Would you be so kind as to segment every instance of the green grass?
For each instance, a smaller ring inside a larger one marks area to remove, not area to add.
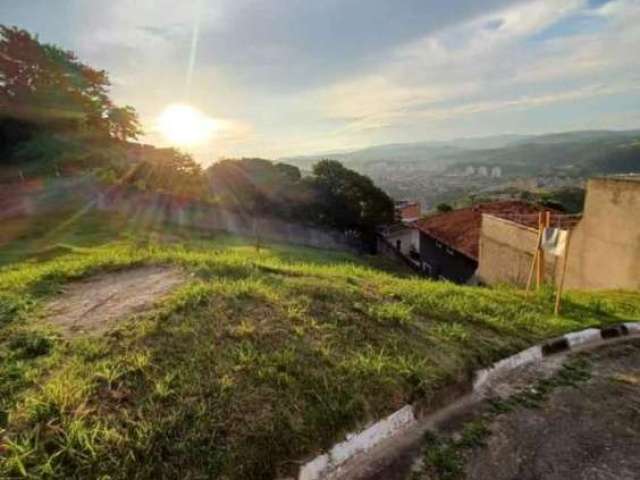
[[[429,402],[440,388],[469,377],[473,370],[551,336],[591,326],[640,318],[640,294],[625,292],[569,295],[561,317],[552,316],[553,296],[548,290],[528,297],[516,290],[463,287],[400,275],[378,260],[335,252],[273,245],[256,250],[251,241],[223,235],[212,235],[91,214],[64,223],[51,218],[25,228],[3,245],[0,272],[0,437],[0,478],[203,478],[262,479],[290,473],[300,460],[343,439],[345,434],[412,401]],[[65,338],[41,316],[43,305],[67,283],[93,274],[149,264],[175,265],[191,273],[189,281],[153,310],[124,320],[105,336]]]

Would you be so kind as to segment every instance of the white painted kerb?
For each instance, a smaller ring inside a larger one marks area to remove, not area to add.
[[[600,329],[590,328],[578,332],[570,333],[564,335],[569,344],[570,348],[572,348],[589,343],[597,342],[602,340],[601,333]]]
[[[305,465],[299,471],[298,480],[314,480],[319,479],[334,471],[344,462],[359,453],[367,451],[380,442],[417,422],[412,405],[406,405],[381,421],[377,422],[362,432],[348,435],[345,441],[337,444],[326,454],[321,455]]]
[[[490,367],[477,371],[475,377],[473,384],[473,390],[477,391],[483,388],[485,384],[497,376],[503,373],[532,362],[541,361],[543,357],[541,346],[535,346],[518,353],[495,363]]]
[[[634,323],[626,323],[624,324],[628,331],[630,335],[640,335],[640,322],[636,322]]]
[[[339,473],[341,466],[356,455],[367,451],[384,440],[401,433],[401,431],[418,423],[412,405],[406,405],[381,421],[375,423],[362,432],[348,435],[345,441],[337,444],[327,453],[320,455],[304,465],[299,471],[297,480],[320,480],[331,474]],[[490,367],[476,372],[473,384],[473,391],[478,392],[491,380],[495,377],[526,364],[541,361],[543,357],[541,345],[537,345],[512,356],[497,362]],[[564,335],[569,345],[570,349],[587,344],[601,344],[606,343],[606,339],[602,339],[601,330],[592,328]],[[630,335],[640,335],[640,322],[624,323]]]

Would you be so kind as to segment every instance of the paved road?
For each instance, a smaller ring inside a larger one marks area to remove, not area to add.
[[[589,354],[587,360],[591,366],[591,379],[576,385],[556,388],[539,408],[520,407],[510,413],[499,415],[490,424],[490,434],[485,447],[477,448],[470,453],[466,467],[466,478],[477,480],[640,480],[640,341],[609,345]]]

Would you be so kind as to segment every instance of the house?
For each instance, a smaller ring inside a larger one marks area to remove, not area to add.
[[[640,289],[640,175],[624,175],[596,178],[588,180],[584,212],[581,218],[552,215],[552,225],[571,231],[566,256],[565,288],[593,290],[602,289]],[[509,283],[522,286],[526,283],[537,242],[537,225],[525,225],[485,212],[481,227],[478,276],[481,281],[488,284]],[[564,269],[563,258],[545,255],[545,282],[558,284]]]
[[[542,208],[535,205],[520,201],[501,201],[475,205],[471,207],[459,209],[426,217],[411,224],[418,230],[419,238],[419,255],[423,271],[432,278],[448,280],[458,283],[467,283],[474,280],[479,261],[479,242],[483,214],[490,214],[499,218],[504,218],[515,223],[530,226],[537,226],[538,215]]]
[[[395,202],[395,211],[396,221],[392,224],[384,226],[378,230],[377,251],[382,254],[400,260],[405,264],[414,270],[420,272],[421,268],[419,260],[419,231],[413,226],[413,222],[419,219],[421,214],[420,202],[403,200]]]
[[[409,258],[418,259],[419,253],[419,231],[410,224],[396,223],[395,224],[386,226],[380,230],[380,234],[389,246],[394,248],[396,251]]]

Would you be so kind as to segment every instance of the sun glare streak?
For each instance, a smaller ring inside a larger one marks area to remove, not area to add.
[[[202,12],[202,0],[198,0],[196,4],[195,14],[189,58],[186,75],[185,84],[185,97],[188,101],[190,93],[198,46],[200,23]]]
[[[167,140],[172,144],[178,146],[195,146],[206,142],[220,127],[217,121],[207,116],[198,110],[186,104],[174,104],[167,106],[158,119],[157,125],[158,129]]]

